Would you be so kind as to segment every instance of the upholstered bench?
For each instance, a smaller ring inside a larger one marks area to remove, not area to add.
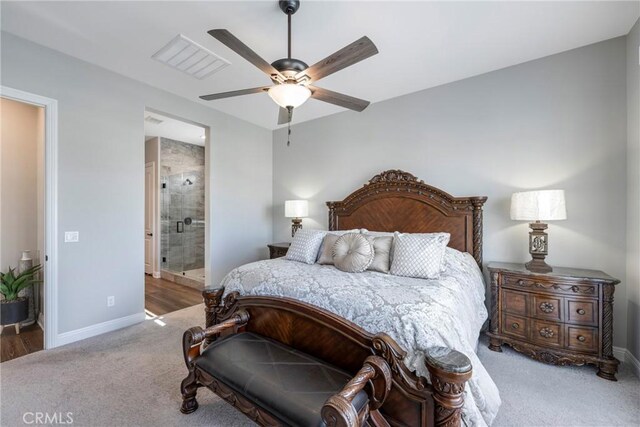
[[[261,425],[322,426],[364,426],[371,412],[382,405],[391,387],[391,372],[385,360],[377,356],[368,356],[355,376],[326,362],[274,340],[251,332],[233,333],[217,340],[201,352],[201,343],[206,339],[230,330],[236,331],[250,320],[247,311],[239,311],[230,319],[205,330],[195,327],[185,332],[183,343],[185,358],[191,374],[182,383],[183,398],[182,413],[191,413],[197,409],[195,382],[206,386],[230,402]]]

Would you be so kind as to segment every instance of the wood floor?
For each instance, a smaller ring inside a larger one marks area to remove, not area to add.
[[[202,297],[201,292],[193,288],[177,284],[173,282],[145,275],[145,308],[154,314],[161,315],[202,303]],[[20,334],[16,335],[14,326],[5,327],[0,336],[0,363],[20,357],[43,349],[44,335],[42,330],[37,324],[22,328]]]
[[[20,329],[20,334],[16,335],[14,326],[8,326],[4,328],[0,337],[0,362],[5,362],[43,349],[43,331],[37,323]]]
[[[193,288],[174,283],[166,280],[145,275],[145,308],[149,311],[157,315],[161,315],[202,303],[203,299],[200,291]]]

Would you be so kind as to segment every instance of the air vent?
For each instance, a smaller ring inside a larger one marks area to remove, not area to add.
[[[145,117],[145,121],[152,124],[156,124],[156,125],[161,123],[164,121],[159,119],[149,115],[150,116]]]
[[[201,80],[230,65],[228,61],[206,49],[181,34],[179,34],[165,46],[153,55],[152,58],[169,66]]]

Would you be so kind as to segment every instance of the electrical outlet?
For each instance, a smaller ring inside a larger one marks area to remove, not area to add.
[[[114,306],[115,304],[115,296],[108,296],[107,299],[107,306],[110,307]]]
[[[79,242],[79,232],[77,231],[66,231],[64,235],[64,241],[67,242]]]

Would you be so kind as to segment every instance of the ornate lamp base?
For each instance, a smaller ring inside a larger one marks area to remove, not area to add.
[[[302,219],[300,218],[293,218],[292,221],[292,237],[294,237],[295,233],[300,229],[302,228]]]
[[[552,267],[547,264],[544,260],[548,253],[548,235],[545,231],[549,225],[538,221],[529,224],[531,229],[529,236],[529,251],[533,259],[524,265],[529,271],[541,273],[547,273],[552,271]]]

